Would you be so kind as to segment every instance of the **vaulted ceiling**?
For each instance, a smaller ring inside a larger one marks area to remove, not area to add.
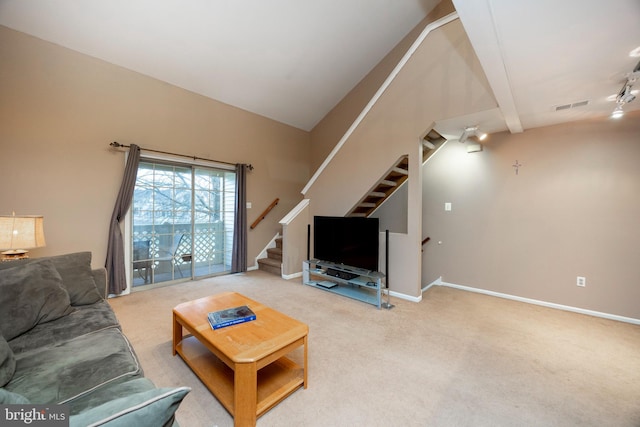
[[[0,0],[0,24],[8,27],[167,82],[206,96],[305,130],[311,130],[394,46],[438,4],[438,0],[278,0],[266,2],[259,0],[82,0]],[[640,2],[636,0],[540,0],[525,2],[509,0],[452,0],[490,83],[499,107],[489,115],[479,112],[471,117],[453,118],[441,126],[452,131],[470,121],[481,124],[484,120],[489,131],[506,130],[518,132],[528,128],[609,115],[616,104],[610,97],[615,96],[640,60],[629,53],[640,45]],[[625,110],[640,109],[640,100],[625,105]]]

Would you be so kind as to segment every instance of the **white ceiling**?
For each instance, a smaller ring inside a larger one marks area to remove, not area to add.
[[[577,120],[609,116],[615,106],[615,96],[640,60],[640,57],[630,57],[629,53],[640,45],[640,0],[537,0],[533,1],[511,0],[452,0],[493,90],[506,126],[512,132]],[[557,111],[557,106],[577,103],[588,100],[588,105]],[[640,100],[625,106],[625,111],[640,109]],[[640,89],[640,81],[635,88]]]
[[[436,0],[142,0],[0,0],[0,24],[156,78],[209,97],[305,130],[310,130],[437,4]],[[460,127],[472,120],[492,131],[508,129],[513,132],[563,122],[609,115],[615,104],[606,98],[615,95],[640,59],[629,57],[629,52],[640,45],[640,1],[636,0],[453,0],[494,92],[499,109],[449,120],[445,127]],[[589,100],[588,105],[556,112],[554,106]],[[625,110],[640,109],[640,100],[626,106]]]

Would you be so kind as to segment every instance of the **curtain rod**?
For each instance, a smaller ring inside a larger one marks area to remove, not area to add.
[[[233,163],[222,161],[214,160],[192,156],[169,152],[157,150],[141,148],[141,150],[163,154],[171,155],[176,156],[187,158],[195,160],[202,160],[216,163],[220,163],[235,166],[235,164]],[[130,145],[125,145],[114,141],[114,142],[110,143],[110,146],[116,148],[130,148]],[[247,167],[250,171],[254,169],[252,165],[248,163]]]

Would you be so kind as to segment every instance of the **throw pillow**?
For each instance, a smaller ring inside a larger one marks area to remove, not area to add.
[[[143,426],[168,427],[173,424],[174,414],[182,400],[191,389],[186,387],[178,388],[164,388],[149,390],[113,400],[76,415],[70,417],[70,427],[102,426],[117,427]]]
[[[15,357],[13,352],[9,346],[4,336],[0,335],[0,387],[2,387],[8,383],[14,375],[16,367],[16,362]]]
[[[4,337],[8,341],[26,332],[38,324],[54,320],[68,314],[73,310],[70,305],[69,295],[62,285],[62,280],[52,261],[45,259],[7,269],[0,274],[0,332]]]

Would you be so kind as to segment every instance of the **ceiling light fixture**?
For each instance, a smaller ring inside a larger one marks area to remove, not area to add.
[[[621,118],[624,114],[624,112],[621,104],[620,104],[616,106],[611,115],[611,118],[616,119],[617,119]]]
[[[474,136],[480,141],[482,141],[486,139],[487,135],[486,133],[479,131],[479,129],[477,125],[473,126],[469,126],[465,127],[463,132],[459,140],[460,143],[464,143],[470,137],[474,137]]]
[[[617,119],[621,118],[625,114],[623,109],[624,105],[633,101],[636,99],[636,91],[632,91],[633,86],[640,76],[640,61],[635,67],[631,73],[627,76],[626,80],[623,85],[616,97],[616,106],[611,114],[611,118]]]

